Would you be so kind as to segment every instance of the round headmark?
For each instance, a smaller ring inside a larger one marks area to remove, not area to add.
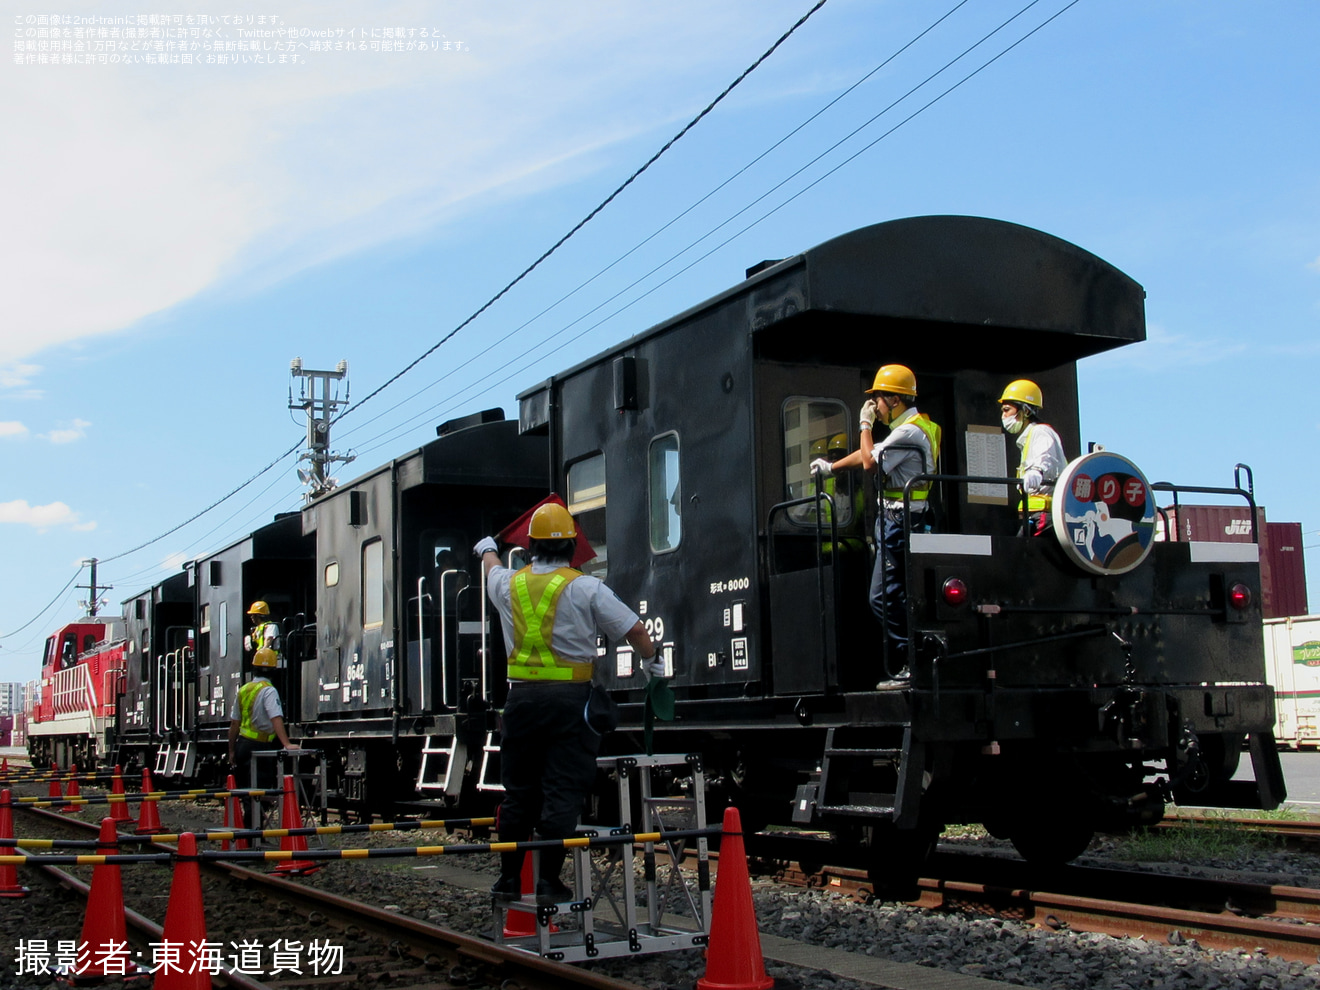
[[[1149,553],[1155,534],[1156,510],[1154,495],[1143,473],[1128,458],[1106,451],[1098,451],[1083,456],[1068,464],[1056,483],[1051,510],[1055,534],[1066,554],[1086,571],[1096,574],[1123,574],[1139,566]]]

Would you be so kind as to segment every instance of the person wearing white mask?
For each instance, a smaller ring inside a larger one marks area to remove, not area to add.
[[[1027,499],[1027,506],[1030,522],[1030,535],[1039,535],[1050,529],[1052,524],[1051,506],[1055,483],[1067,463],[1061,439],[1054,429],[1039,419],[1043,398],[1039,386],[1030,380],[1016,380],[1006,386],[1000,398],[1002,427],[1007,434],[1015,436],[1020,455],[1016,476],[1022,480]]]

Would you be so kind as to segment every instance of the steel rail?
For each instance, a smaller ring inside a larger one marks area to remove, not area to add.
[[[639,985],[547,959],[523,950],[506,947],[276,877],[222,861],[202,861],[201,869],[239,880],[292,903],[302,903],[345,926],[351,925],[388,938],[394,942],[407,942],[420,951],[419,964],[424,966],[432,955],[447,963],[447,967],[465,963],[491,966],[526,987],[541,990],[640,990]],[[25,805],[23,811],[77,830],[96,831],[97,825]],[[229,984],[243,990],[266,990],[267,986],[235,972],[215,976],[244,981]],[[425,981],[438,987],[447,985],[437,973],[426,974]],[[159,845],[161,852],[176,852],[172,846]],[[84,886],[76,878],[67,877],[72,884]],[[159,938],[163,933],[157,928],[152,937]]]

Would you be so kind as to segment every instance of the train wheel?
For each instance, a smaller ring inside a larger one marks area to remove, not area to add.
[[[1009,837],[1014,847],[1023,858],[1033,865],[1050,866],[1059,866],[1070,862],[1085,851],[1094,836],[1094,829],[1089,821],[1070,821],[1056,819],[1050,822],[1043,821],[1026,823],[1014,827]]]
[[[867,861],[867,873],[876,898],[895,900],[914,899],[917,893],[916,883],[927,860],[934,849],[940,830],[924,826],[913,829],[898,829],[891,823],[872,825]]]

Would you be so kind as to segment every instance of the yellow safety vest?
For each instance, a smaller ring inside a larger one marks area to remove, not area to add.
[[[554,622],[559,598],[570,583],[583,575],[573,568],[559,568],[547,574],[533,574],[530,565],[518,571],[512,578],[510,589],[514,647],[508,661],[508,679],[515,680],[591,681],[594,664],[568,661],[555,656],[551,646]]]
[[[267,688],[272,688],[271,682],[264,679],[254,679],[241,686],[238,693],[238,697],[240,713],[239,735],[261,742],[271,742],[275,737],[273,733],[265,733],[256,729],[253,722],[253,709],[256,698],[261,691]]]
[[[1052,505],[1052,494],[1027,493],[1027,505],[1029,513],[1035,513],[1049,510]],[[1022,461],[1026,458],[1030,451],[1030,436],[1022,452]],[[1022,478],[1024,474],[1023,465],[1020,459],[1016,472],[1016,477]],[[1044,483],[1053,485],[1057,480],[1047,481]],[[1028,424],[1028,428],[1034,424]]]
[[[938,472],[939,454],[942,432],[941,428],[924,413],[917,413],[909,422],[919,427],[926,436],[930,445],[934,463],[927,469],[924,464],[922,473],[934,473]],[[928,480],[914,485],[911,490],[912,501],[923,501],[928,499],[932,485]],[[887,500],[903,500],[903,490],[885,489],[881,497]]]

